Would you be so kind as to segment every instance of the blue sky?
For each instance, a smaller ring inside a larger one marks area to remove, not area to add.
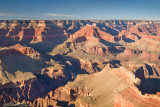
[[[120,19],[129,20],[127,19],[136,20],[160,20],[160,0],[0,0],[0,18],[1,20],[6,19],[53,19],[97,19],[101,20],[114,19]]]

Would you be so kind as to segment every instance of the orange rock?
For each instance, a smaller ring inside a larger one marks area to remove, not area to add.
[[[103,31],[102,31],[97,27],[90,25],[86,25],[86,26],[82,28],[78,31],[72,35],[70,37],[71,40],[76,40],[77,42],[86,41],[90,41],[94,42],[99,43],[100,40],[102,39],[110,42],[114,42],[114,37],[111,35]]]

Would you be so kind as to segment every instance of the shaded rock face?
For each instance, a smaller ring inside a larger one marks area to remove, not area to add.
[[[150,65],[146,64],[142,66],[137,70],[136,71],[135,76],[140,79],[141,79],[142,82],[140,86],[137,87],[141,90],[142,94],[146,94],[144,93],[151,94],[155,94],[160,91],[159,88],[160,86],[157,84],[159,84],[159,80],[158,77],[159,79],[160,67],[158,65],[152,64]]]
[[[2,104],[4,103],[15,102],[13,103],[22,102],[29,101],[28,104],[32,105],[32,102],[36,99],[40,97],[42,97],[46,95],[50,90],[54,89],[60,85],[65,84],[61,82],[57,82],[60,81],[60,77],[59,80],[57,80],[50,78],[46,76],[37,75],[37,78],[35,78],[25,81],[13,83],[8,84],[7,86],[3,86],[1,89],[0,94],[1,92],[1,99],[0,99]],[[56,82],[60,84],[56,84],[53,82]]]
[[[6,23],[8,24],[2,27],[4,28],[0,29],[3,31],[2,36],[4,36],[6,38],[12,39],[14,41],[18,41],[29,42],[34,41],[32,42],[37,41],[43,41],[47,39],[52,39],[57,37],[57,36],[61,37],[65,37],[64,30],[64,29],[57,26],[53,24],[51,28],[49,25],[49,27],[47,26],[45,21],[25,21],[21,22],[17,21],[13,21],[13,22]],[[4,30],[5,28],[5,32]]]
[[[151,106],[158,107],[160,103],[160,99],[159,95],[160,91],[160,87],[159,83],[160,73],[160,22],[154,21],[143,21],[121,20],[15,20],[5,21],[0,21],[0,106],[5,106],[9,103],[14,103],[11,106],[22,104],[29,106],[45,107],[49,106],[76,107],[99,107],[113,106],[117,107],[128,106],[138,107],[145,106]]]

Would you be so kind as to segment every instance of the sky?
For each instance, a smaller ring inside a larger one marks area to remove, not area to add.
[[[118,19],[119,20],[160,20],[160,0],[0,0],[0,20],[31,20],[36,19],[34,20],[40,19],[38,20],[61,19],[75,19],[79,20],[83,19],[98,20]]]

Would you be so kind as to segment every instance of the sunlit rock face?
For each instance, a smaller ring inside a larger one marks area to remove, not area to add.
[[[111,35],[105,32],[100,30],[99,28],[94,25],[86,25],[86,26],[82,28],[71,36],[71,38],[70,36],[71,40],[75,40],[76,38],[76,41],[80,42],[81,41],[87,41],[98,42],[102,39],[110,42],[114,42],[114,37]]]
[[[159,83],[160,75],[160,22],[156,21],[130,20],[14,20],[1,20],[0,23],[0,106],[13,106],[18,105],[44,107],[50,106],[75,107],[103,107],[110,106],[121,107],[125,106],[140,107],[148,106],[155,107],[159,107],[160,101],[160,87]]]

